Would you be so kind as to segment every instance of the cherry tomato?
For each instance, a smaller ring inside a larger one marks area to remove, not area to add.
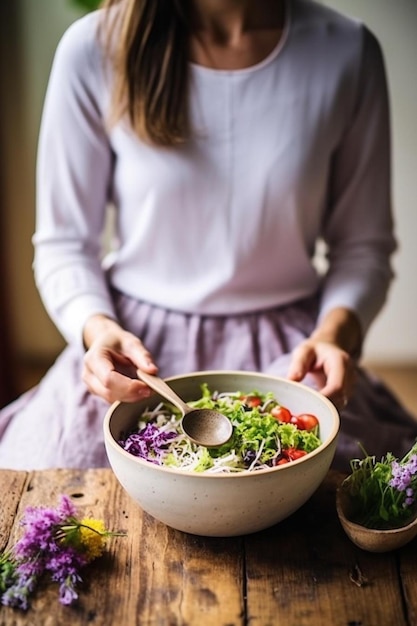
[[[259,396],[249,395],[243,395],[245,396],[240,396],[240,400],[246,404],[247,406],[251,407],[251,408],[260,406],[262,404],[262,400]]]
[[[289,459],[283,456],[277,461],[276,465],[281,465],[286,464],[290,462]]]
[[[276,406],[272,408],[270,412],[273,417],[279,421],[283,423],[289,423],[291,419],[291,412],[286,408],[282,406],[278,405],[276,405]]]
[[[290,460],[295,460],[300,458],[306,455],[308,453],[304,450],[303,450],[295,448],[289,448],[284,450],[283,451],[283,455]]]
[[[294,423],[291,419],[292,423],[296,424],[297,428],[301,430],[305,430],[309,431],[314,429],[320,424],[316,416],[312,414],[301,414],[294,417]]]

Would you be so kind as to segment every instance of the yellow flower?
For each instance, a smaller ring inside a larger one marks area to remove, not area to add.
[[[79,523],[79,539],[85,552],[88,562],[102,555],[106,545],[107,539],[109,534],[105,527],[104,522],[101,520],[90,518],[83,518]]]

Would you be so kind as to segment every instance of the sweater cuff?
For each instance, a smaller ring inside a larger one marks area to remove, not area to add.
[[[81,295],[73,299],[62,307],[58,312],[58,319],[54,321],[67,342],[84,349],[83,338],[83,330],[87,319],[94,315],[100,314],[105,315],[112,319],[117,320],[114,308],[108,300],[104,299],[98,295]]]

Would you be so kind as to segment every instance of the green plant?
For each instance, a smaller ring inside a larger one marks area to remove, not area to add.
[[[369,528],[380,529],[396,528],[409,523],[416,516],[417,496],[417,441],[402,459],[397,459],[390,451],[379,460],[365,453],[365,459],[351,459],[352,474],[342,483],[344,488],[350,496],[352,508],[350,519],[354,522]]]
[[[87,11],[92,11],[98,8],[99,4],[100,4],[101,0],[70,0],[71,3]]]

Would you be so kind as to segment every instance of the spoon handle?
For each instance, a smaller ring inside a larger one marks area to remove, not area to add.
[[[151,388],[165,398],[170,401],[184,414],[188,413],[193,410],[190,406],[185,403],[164,380],[157,376],[149,374],[138,369],[137,374],[138,378],[147,384]]]

